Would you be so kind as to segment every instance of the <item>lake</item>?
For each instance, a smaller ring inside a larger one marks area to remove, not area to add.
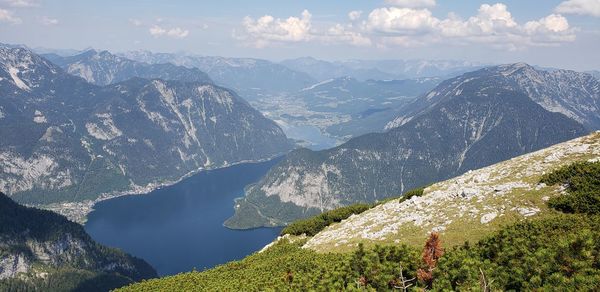
[[[216,170],[204,171],[188,178],[172,186],[162,188],[144,195],[125,196],[103,201],[97,204],[94,211],[89,214],[85,229],[95,240],[108,246],[119,248],[150,263],[161,276],[190,271],[194,269],[201,270],[242,258],[260,249],[277,237],[282,228],[261,228],[241,231],[227,229],[221,224],[234,213],[234,199],[243,195],[243,189],[247,185],[258,181],[279,159],[266,162],[242,164]]]

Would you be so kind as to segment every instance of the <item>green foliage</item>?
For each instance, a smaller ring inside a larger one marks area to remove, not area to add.
[[[556,197],[550,199],[548,203],[550,207],[566,213],[575,213],[600,214],[600,162],[579,162],[564,167],[558,170],[543,176],[540,182],[550,185],[563,184],[567,186],[567,194]]]
[[[0,291],[41,291],[39,292],[80,291],[90,292],[97,291],[109,291],[116,288],[124,286],[131,283],[131,279],[118,274],[112,274],[67,268],[60,268],[51,271],[50,276],[46,278],[32,277],[25,279],[16,278],[0,280]]]
[[[359,214],[371,208],[373,205],[359,203],[336,209],[322,213],[313,217],[293,222],[282,230],[281,234],[300,235],[305,234],[308,236],[313,236],[315,235],[326,227],[333,223],[342,221],[343,220],[354,214]]]
[[[401,203],[410,199],[413,197],[419,197],[423,195],[425,187],[421,187],[419,188],[413,189],[408,191],[404,193],[402,197],[400,197],[399,202]]]
[[[589,217],[581,215],[559,215],[553,218],[523,222],[503,229],[473,246],[466,244],[447,253],[439,262],[435,273],[434,290],[477,290],[481,289],[482,271],[493,290],[544,290],[565,291],[575,289],[582,291],[600,290],[600,216]]]
[[[56,240],[60,236],[66,233],[72,234],[75,237],[79,237],[88,238],[88,236],[80,225],[69,221],[64,217],[50,211],[27,207],[20,205],[14,202],[8,197],[0,192],[0,237],[4,237],[13,238],[21,234],[24,230],[28,230],[28,236],[40,241]]]
[[[150,280],[124,287],[121,291],[339,291],[343,290],[354,291],[360,291],[364,288],[371,290],[384,290],[390,288],[390,283],[399,276],[401,265],[406,277],[414,277],[418,262],[419,252],[407,246],[395,246],[377,247],[367,250],[361,249],[353,254],[319,254],[313,251],[301,248],[301,243],[291,243],[284,240],[279,242],[266,251],[254,254],[238,262],[233,262],[202,272],[192,272],[154,280]],[[360,284],[360,278],[365,279],[365,286]]]

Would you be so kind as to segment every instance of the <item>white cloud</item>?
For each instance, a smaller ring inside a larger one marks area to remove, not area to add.
[[[600,17],[600,0],[569,0],[561,3],[556,7],[555,11],[559,13],[569,14],[592,15],[590,16]]]
[[[129,20],[130,24],[132,24],[134,26],[142,26],[143,24],[143,22],[141,20],[132,18],[130,19]]]
[[[58,19],[45,16],[41,18],[40,21],[43,25],[50,26],[57,25],[59,24],[59,20]]]
[[[348,13],[348,17],[351,21],[355,21],[359,19],[360,19],[361,15],[362,15],[362,11],[352,11]]]
[[[520,23],[516,21],[506,5],[501,3],[480,5],[476,15],[464,19],[453,13],[443,18],[438,18],[427,8],[412,8],[396,6],[373,9],[364,20],[360,11],[352,11],[348,13],[349,22],[326,27],[311,24],[311,14],[305,10],[300,17],[292,17],[281,19],[268,15],[256,19],[245,17],[243,23],[244,33],[235,37],[256,47],[263,47],[274,43],[312,41],[348,43],[357,46],[371,46],[380,47],[401,46],[414,47],[441,44],[464,46],[475,44],[504,49],[515,50],[533,46],[545,46],[574,41],[577,29],[570,26],[566,18],[558,14],[552,14],[537,20]],[[428,1],[409,1],[413,4],[419,2],[421,6]],[[402,1],[393,1],[400,6]],[[433,0],[428,5],[436,5]]]
[[[485,4],[481,5],[476,15],[464,20],[452,13],[446,18],[440,19],[432,15],[431,11],[427,9],[417,9],[390,7],[373,10],[363,25],[363,30],[377,43],[388,45],[417,46],[440,42],[451,44],[486,43],[492,46],[507,49],[516,49],[536,45],[548,45],[575,40],[575,29],[570,27],[566,18],[558,14],[553,14],[538,20],[530,21],[522,25],[516,22],[506,5],[498,3],[493,5]]]
[[[38,2],[33,0],[4,0],[3,2],[7,4],[8,6],[20,8],[35,7],[36,7],[40,6]]]
[[[334,42],[338,42],[349,43],[356,46],[368,46],[372,44],[371,40],[367,37],[364,36],[360,33],[352,30],[352,26],[346,27],[340,24],[336,24],[336,25],[328,29],[327,33],[322,37],[325,41]]]
[[[12,11],[11,11],[4,9],[0,9],[0,22],[15,24],[18,24],[22,22],[21,19],[13,15]]]
[[[244,30],[244,35],[238,37],[241,39],[247,41],[258,47],[263,47],[273,42],[296,42],[307,41],[311,39],[311,18],[312,16],[309,11],[305,10],[301,13],[301,17],[290,17],[286,19],[275,18],[269,14],[261,17],[256,20],[248,16],[244,18],[242,23]]]
[[[414,8],[431,7],[436,6],[436,1],[434,0],[386,0],[385,2],[388,4],[399,7],[408,8]]]
[[[156,37],[160,37],[165,36],[178,39],[182,39],[188,36],[189,35],[189,31],[181,28],[179,27],[171,28],[169,29],[161,27],[157,25],[153,25],[149,30],[149,32],[152,36]]]
[[[391,8],[379,8],[372,11],[369,15],[366,24],[366,29],[370,31],[394,34],[413,34],[434,29],[440,21],[437,18],[433,17],[430,11],[426,9],[415,9],[390,7]]]

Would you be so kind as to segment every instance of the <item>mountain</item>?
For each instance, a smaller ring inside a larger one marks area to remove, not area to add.
[[[145,51],[124,52],[123,56],[130,59],[153,64],[164,63],[170,63],[191,68],[197,68],[205,72],[218,84],[233,89],[248,99],[254,99],[262,95],[267,94],[296,91],[315,83],[316,81],[306,73],[297,72],[286,67],[266,60],[247,58],[231,58],[211,56],[201,56],[181,54],[159,53],[154,53]]]
[[[21,206],[0,192],[0,290],[5,291],[106,291],[145,279],[158,277],[153,268],[143,260],[133,257],[118,250],[106,247],[94,242],[79,224],[69,221],[64,217],[49,211]]]
[[[118,56],[114,55],[107,51],[98,52],[94,50],[90,50],[77,55],[64,57],[54,54],[42,55],[62,68],[69,73],[82,78],[91,83],[102,86],[120,82],[136,77],[151,79],[176,80],[180,81],[208,83],[212,82],[206,73],[194,68],[188,68],[167,63],[159,64],[149,64],[131,60]]]
[[[600,82],[590,74],[558,69],[547,71],[537,69],[524,63],[511,64],[485,68],[481,70],[464,74],[461,78],[456,78],[445,81],[437,88],[428,93],[427,97],[416,100],[410,105],[404,108],[405,113],[399,116],[385,127],[389,129],[405,123],[425,109],[462,93],[464,83],[470,83],[484,78],[489,80],[487,85],[511,90],[516,89],[526,94],[535,102],[548,111],[561,113],[584,125],[590,130],[600,129],[600,117],[598,113],[600,109]]]
[[[300,57],[302,58],[290,59],[282,61],[281,64],[293,70],[306,73],[320,81],[348,76],[349,77],[363,81],[371,79],[376,80],[385,80],[398,79],[404,77],[394,74],[383,72],[375,68],[359,68],[355,69],[347,66],[340,62],[331,62],[320,60],[310,57]]]
[[[585,72],[593,76],[597,79],[600,79],[600,71],[596,70],[591,70],[593,71],[589,71]]]
[[[345,66],[356,69],[367,68],[375,68],[381,71],[385,72],[406,78],[435,77],[443,77],[447,78],[457,76],[463,73],[479,69],[487,65],[484,64],[466,61],[450,60],[425,60],[413,59],[411,60],[348,60],[340,62]]]
[[[91,49],[91,48],[81,50],[71,49],[60,49],[52,48],[40,47],[36,47],[34,48],[28,48],[32,51],[37,54],[42,55],[55,55],[60,57],[73,56],[79,54],[80,54]]]
[[[96,86],[69,74],[47,60],[25,49],[0,48],[0,137],[0,190],[21,203],[40,204],[61,212],[69,209],[70,202],[80,203],[69,217],[80,222],[95,200],[125,193],[145,192],[161,184],[172,183],[201,169],[215,168],[243,162],[263,160],[284,154],[291,146],[280,128],[257,111],[232,91],[209,83],[133,78],[123,82],[103,87]]]
[[[426,77],[452,77],[484,67],[484,65],[476,63],[464,61],[440,60],[345,60],[332,62],[315,59],[311,57],[302,57],[304,58],[291,59],[282,61],[281,64],[297,71],[306,73],[321,81],[345,76],[349,76],[362,81],[370,79],[380,80],[399,79],[412,79]]]
[[[594,125],[600,111],[593,111],[589,105],[599,104],[598,81],[586,74],[569,71],[561,71],[552,75],[532,73],[539,72],[523,63],[484,69],[449,79],[414,102],[421,107],[419,112],[413,114],[400,125],[384,133],[368,134],[354,138],[335,148],[316,152],[303,149],[292,152],[269,172],[260,182],[248,188],[245,197],[236,203],[236,214],[225,223],[233,228],[280,225],[327,210],[357,202],[370,202],[401,194],[407,190],[455,176],[470,170],[479,168],[583,135],[589,131],[584,125],[562,113],[570,113],[590,127]],[[562,106],[560,113],[549,111],[544,107],[557,104]],[[577,92],[587,92],[591,95],[578,96]],[[557,92],[551,82],[559,82]],[[538,89],[553,95],[538,94]],[[572,80],[584,82],[568,83]]]

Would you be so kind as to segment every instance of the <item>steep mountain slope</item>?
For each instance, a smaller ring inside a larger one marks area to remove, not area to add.
[[[524,67],[520,64],[473,72],[444,82],[419,100],[430,105],[402,125],[382,134],[369,134],[355,138],[333,149],[316,152],[303,149],[292,152],[257,184],[248,189],[245,197],[236,203],[236,214],[225,223],[230,227],[241,228],[265,225],[279,225],[326,210],[356,202],[369,202],[400,194],[407,190],[447,178],[580,136],[588,132],[582,125],[562,114],[548,111],[538,104],[523,88],[507,86],[498,75],[487,76],[486,72],[493,70],[518,70]],[[599,115],[597,111],[595,116],[591,115],[587,120],[592,121]]]
[[[212,83],[207,74],[195,68],[188,68],[167,63],[161,64],[149,64],[135,61],[114,55],[107,51],[98,52],[94,50],[90,50],[80,54],[66,57],[62,57],[52,54],[43,56],[58,65],[71,74],[82,78],[91,83],[101,86],[121,82],[134,77],[153,79],[174,80],[190,82]]]
[[[118,250],[105,247],[96,243],[86,234],[81,225],[69,221],[64,217],[51,212],[22,206],[17,204],[0,192],[0,291],[49,291],[53,290],[64,291],[74,290],[85,291],[105,291],[122,286],[135,281],[156,277],[156,273],[152,267],[142,260],[126,254]]]
[[[83,202],[70,219],[81,220],[95,199],[125,192],[140,192],[164,183],[171,183],[200,169],[220,167],[240,162],[262,160],[283,154],[290,149],[290,145],[280,128],[273,122],[265,118],[232,91],[208,83],[154,80],[135,78],[106,87],[98,87],[68,74],[55,65],[25,49],[0,48],[0,137],[0,190],[19,201],[31,204],[45,204],[67,202]],[[70,204],[53,206],[56,211],[64,211]]]
[[[528,218],[544,217],[554,213],[546,204],[548,199],[564,193],[564,188],[559,186],[548,186],[540,182],[542,175],[574,162],[583,161],[598,161],[600,157],[600,131],[592,134],[553,146],[480,169],[475,170],[449,180],[434,184],[425,189],[423,195],[406,201],[392,200],[365,212],[328,227],[313,237],[305,244],[306,248],[322,251],[353,250],[359,241],[367,245],[391,243],[405,243],[415,246],[421,246],[423,239],[432,231],[439,231],[446,246],[458,245],[468,240],[473,242],[501,227]]]
[[[207,73],[218,84],[233,89],[249,100],[254,99],[264,94],[271,94],[285,92],[294,92],[317,82],[307,74],[292,70],[282,65],[270,62],[265,60],[246,58],[232,58],[163,53],[154,53],[146,51],[135,51],[122,54],[124,57],[140,61],[154,64],[165,63],[170,63],[191,68],[197,68]]]

